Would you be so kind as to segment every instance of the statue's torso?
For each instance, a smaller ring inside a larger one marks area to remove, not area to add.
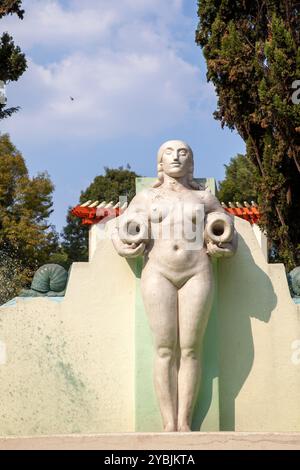
[[[181,280],[192,276],[198,273],[207,273],[209,276],[211,272],[210,260],[206,252],[206,248],[203,244],[203,236],[205,208],[205,192],[200,191],[186,190],[179,192],[161,187],[149,190],[148,197],[147,212],[151,236],[150,241],[147,246],[145,256],[145,263],[154,266],[163,274],[167,277]]]

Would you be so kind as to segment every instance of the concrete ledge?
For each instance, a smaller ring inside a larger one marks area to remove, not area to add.
[[[145,433],[82,435],[45,436],[41,437],[16,437],[0,438],[0,450],[112,450],[226,450],[300,450],[300,433],[204,433],[194,433]]]

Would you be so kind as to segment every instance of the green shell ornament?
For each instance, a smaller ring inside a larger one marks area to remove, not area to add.
[[[293,297],[300,297],[300,267],[298,267],[289,273],[288,277],[290,289]]]
[[[37,270],[35,274],[31,285],[31,289],[22,291],[20,296],[29,297],[41,297],[39,296],[57,297],[64,296],[68,280],[68,272],[62,266],[55,264],[46,264]]]

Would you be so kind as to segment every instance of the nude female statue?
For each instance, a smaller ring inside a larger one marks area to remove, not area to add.
[[[208,191],[201,191],[193,178],[193,153],[189,146],[181,141],[169,141],[162,145],[158,153],[158,180],[154,186],[137,194],[130,204],[113,236],[113,243],[118,253],[123,257],[132,258],[144,254],[144,264],[141,281],[142,294],[151,329],[154,336],[155,354],[154,380],[165,432],[179,431],[184,432],[190,431],[193,411],[201,378],[201,359],[203,339],[213,301],[213,278],[211,257],[228,257],[233,255],[237,247],[237,238],[232,219],[224,210],[217,199]],[[205,219],[204,240],[191,240],[184,229],[185,221],[192,221],[192,225],[197,228],[196,216],[202,206]],[[163,236],[163,226],[168,227],[167,236]],[[134,234],[131,226],[136,223]],[[222,238],[227,229],[227,235]]]

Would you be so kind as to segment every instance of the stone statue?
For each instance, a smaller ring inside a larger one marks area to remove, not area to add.
[[[201,360],[203,339],[212,305],[214,284],[211,258],[231,257],[237,249],[237,236],[232,218],[222,207],[216,197],[208,190],[202,191],[193,179],[194,162],[192,149],[184,141],[167,141],[158,151],[158,179],[154,186],[137,194],[126,211],[119,219],[113,235],[113,243],[119,255],[129,258],[145,255],[141,281],[142,294],[151,329],[154,336],[155,352],[154,380],[165,432],[177,431],[186,432],[190,431],[194,407],[201,379]]]

